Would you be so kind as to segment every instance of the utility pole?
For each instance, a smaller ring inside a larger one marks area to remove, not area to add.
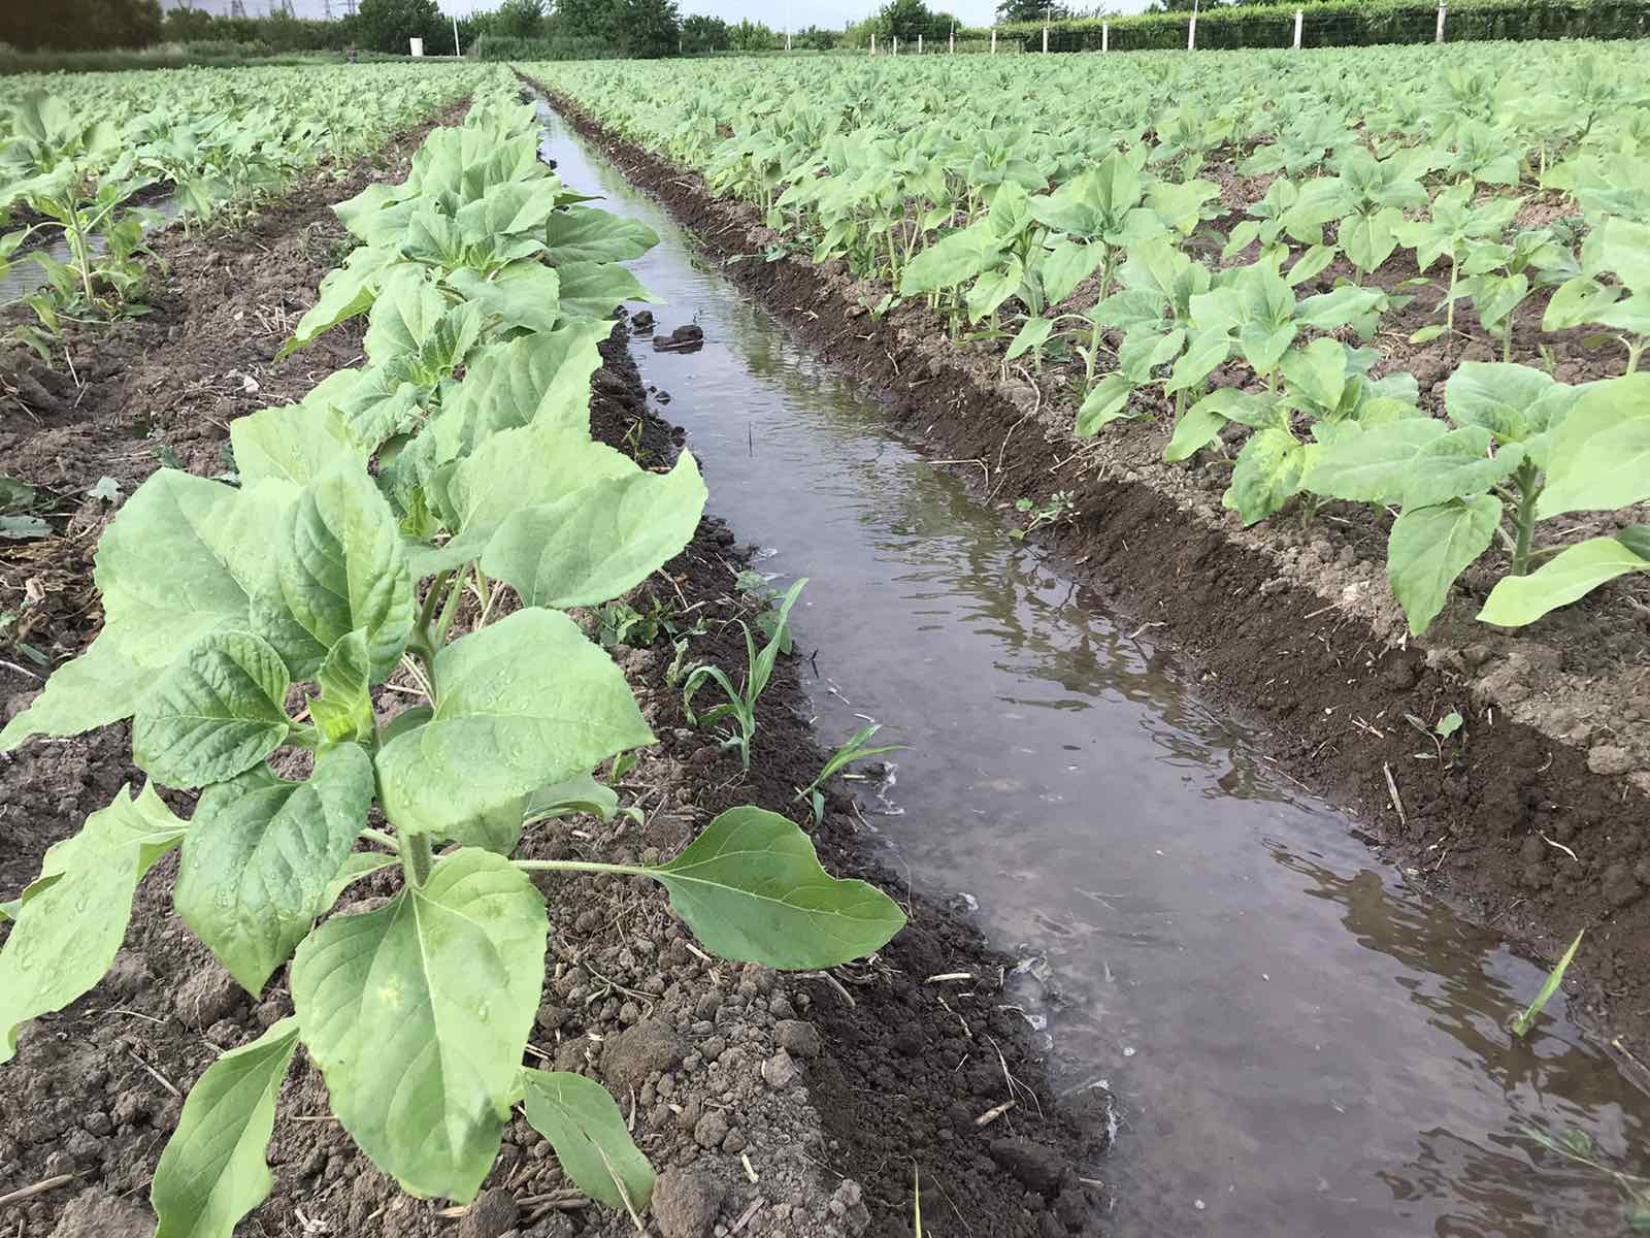
[[[459,30],[456,18],[456,14],[451,18],[454,38],[455,52],[455,57],[462,57],[462,52],[460,43]]]

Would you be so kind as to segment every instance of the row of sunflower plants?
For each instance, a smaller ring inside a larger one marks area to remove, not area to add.
[[[590,436],[589,385],[616,305],[643,292],[622,265],[656,242],[644,227],[584,205],[538,160],[535,118],[495,79],[462,124],[432,131],[402,184],[373,186],[336,209],[360,245],[325,281],[289,350],[358,315],[367,318],[365,364],[327,377],[300,403],[261,410],[231,425],[236,484],[163,468],[132,494],[102,537],[94,566],[105,626],[85,654],[57,669],[38,698],[0,732],[0,751],[130,720],[133,760],[150,781],[119,794],[46,855],[39,877],[3,910],[10,932],[0,953],[0,1062],[14,1055],[19,1027],[87,993],[109,968],[125,936],[138,883],[176,850],[176,913],[251,995],[284,972],[294,1011],[250,1044],[224,1054],[193,1087],[151,1190],[161,1238],[224,1238],[272,1189],[265,1157],[282,1085],[300,1046],[323,1075],[333,1113],[370,1160],[414,1195],[469,1201],[486,1178],[515,1107],[552,1143],[569,1177],[597,1201],[641,1213],[654,1180],[610,1096],[593,1080],[523,1065],[545,976],[547,918],[535,873],[592,870],[657,882],[704,947],[724,958],[798,970],[829,967],[879,950],[904,923],[899,907],[872,886],[827,875],[806,835],[786,818],[749,806],[723,812],[674,860],[649,866],[516,858],[525,823],[584,799],[595,766],[654,740],[618,668],[565,611],[618,598],[683,548],[707,497],[692,455],[655,474]],[[372,872],[399,879],[394,895],[371,911],[338,907],[351,884]]]

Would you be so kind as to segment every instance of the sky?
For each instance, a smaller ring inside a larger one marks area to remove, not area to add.
[[[776,29],[784,29],[788,18],[793,30],[812,25],[836,27],[867,17],[881,7],[883,0],[678,0],[683,14],[708,14],[735,21],[745,18],[761,21]],[[967,25],[990,25],[997,0],[930,0],[931,6],[952,12]],[[438,0],[443,13],[459,15],[497,7],[498,0]],[[326,0],[291,0],[295,12],[302,17],[321,17],[325,14]],[[228,13],[231,0],[192,0],[194,6],[215,13]],[[280,0],[242,0],[249,15],[263,15]],[[1123,0],[1107,7],[1122,11],[1136,11],[1145,7],[1148,0]],[[334,13],[343,12],[344,0],[331,0]],[[166,0],[166,8],[177,7],[179,0]]]

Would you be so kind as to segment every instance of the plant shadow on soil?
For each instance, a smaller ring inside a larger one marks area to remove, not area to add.
[[[552,911],[551,953],[531,1061],[599,1076],[618,1097],[661,1175],[654,1219],[665,1238],[702,1238],[717,1220],[753,1235],[909,1234],[913,1176],[920,1171],[929,1224],[955,1223],[994,1235],[1096,1233],[1101,1197],[1090,1181],[1109,1137],[1109,1097],[1097,1090],[1057,1106],[1041,1060],[999,988],[1003,964],[963,918],[907,895],[911,926],[871,964],[840,970],[836,983],[704,960],[652,886],[604,876],[544,879]],[[70,339],[83,387],[16,356],[3,371],[14,399],[0,430],[9,470],[63,498],[62,534],[0,555],[0,606],[27,614],[26,640],[56,660],[84,648],[100,621],[89,577],[92,550],[111,509],[79,496],[105,474],[130,491],[160,463],[160,442],[193,472],[222,472],[229,419],[303,392],[359,353],[360,329],[337,331],[285,363],[270,360],[345,240],[328,206],[402,165],[423,131],[404,136],[388,166],[302,189],[239,232],[157,244],[170,272],[151,317]],[[188,1087],[220,1051],[249,1041],[291,1009],[279,981],[255,1002],[239,990],[171,913],[172,856],[140,887],[127,944],[106,981],[66,1012],[29,1026],[4,1074],[7,1104],[0,1116],[0,1193],[65,1176],[66,1181],[5,1211],[19,1238],[125,1238],[152,1230],[142,1198]],[[763,703],[751,776],[707,734],[685,727],[678,689],[664,686],[669,649],[624,651],[620,660],[660,741],[623,780],[624,799],[645,809],[645,824],[577,819],[537,827],[522,849],[538,859],[582,853],[613,862],[670,855],[722,808],[747,802],[799,816],[794,796],[824,761],[807,722],[794,662],[784,661]],[[353,1236],[452,1234],[454,1222],[376,1173],[329,1116],[319,1075],[301,1056],[280,1103],[271,1154],[276,1193],[238,1232],[296,1237],[321,1222]],[[0,818],[7,836],[0,889],[14,892],[36,872],[42,853],[139,773],[129,763],[129,729],[123,724],[78,739],[37,742],[0,761]],[[517,1116],[483,1195],[457,1225],[460,1238],[632,1233],[630,1220],[579,1203],[544,1141]],[[731,586],[745,560],[725,526],[707,520],[692,545],[642,592],[707,619],[693,656],[737,668],[745,655],[733,615],[753,616]],[[614,445],[641,419],[640,445],[650,464],[673,454],[670,430],[651,414],[619,331],[594,382],[593,429]],[[830,869],[900,887],[870,859],[849,800],[833,790],[816,842]],[[39,685],[29,665],[0,666],[0,716],[13,717]],[[346,904],[387,895],[393,880],[378,874],[350,887]],[[973,985],[926,986],[927,976],[963,971],[980,977]]]

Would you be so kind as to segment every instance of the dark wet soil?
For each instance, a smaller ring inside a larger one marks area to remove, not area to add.
[[[824,976],[790,976],[705,959],[653,889],[605,876],[547,879],[552,947],[532,1057],[602,1078],[633,1116],[637,1140],[662,1172],[653,1221],[665,1238],[703,1238],[714,1228],[754,1235],[908,1234],[919,1173],[927,1224],[996,1235],[1098,1234],[1098,1160],[1109,1138],[1110,1097],[1096,1088],[1057,1105],[1024,1021],[1001,990],[1005,964],[958,913],[905,894],[903,880],[876,868],[852,799],[833,789],[815,841],[828,868],[871,878],[902,897],[911,925],[877,959]],[[83,491],[107,474],[129,493],[158,463],[162,443],[194,472],[219,473],[231,418],[298,395],[331,369],[354,361],[360,337],[341,330],[283,364],[270,360],[345,240],[327,208],[371,178],[396,174],[417,133],[381,168],[306,189],[241,233],[161,247],[171,266],[154,317],[70,341],[81,386],[13,357],[0,372],[15,392],[0,426],[9,471],[57,496],[56,536],[0,554],[1,608],[23,607],[29,645],[55,659],[83,648],[99,624],[88,568],[106,512]],[[140,889],[127,942],[108,979],[68,1011],[25,1028],[0,1107],[0,1195],[44,1183],[48,1188],[0,1214],[5,1238],[115,1238],[149,1234],[148,1182],[189,1087],[219,1051],[247,1042],[291,1010],[279,980],[256,1002],[239,990],[170,911],[171,858]],[[328,1115],[321,1077],[300,1057],[282,1100],[271,1152],[276,1194],[238,1233],[543,1238],[633,1232],[629,1221],[593,1208],[563,1178],[548,1145],[518,1118],[482,1197],[465,1215],[410,1198],[376,1172]],[[749,802],[806,819],[794,796],[825,760],[811,732],[794,661],[783,661],[763,701],[750,775],[708,735],[686,727],[678,688],[665,685],[673,650],[615,649],[661,742],[621,781],[622,800],[643,810],[643,822],[577,819],[540,826],[524,845],[528,855],[654,860],[677,850],[722,808]],[[13,894],[36,872],[42,853],[137,775],[124,724],[80,739],[37,742],[0,761],[0,891]],[[746,561],[726,526],[707,520],[691,547],[631,601],[641,610],[653,599],[704,621],[692,656],[734,668],[745,656],[734,616],[753,617],[732,584]],[[640,418],[643,459],[669,458],[672,432],[651,415],[619,330],[594,381],[593,427],[616,445]],[[0,717],[15,714],[38,686],[24,652],[7,648],[0,672]],[[369,877],[348,898],[389,892]]]
[[[1201,690],[1266,730],[1266,747],[1280,769],[1369,822],[1394,861],[1511,938],[1553,961],[1580,927],[1589,929],[1570,983],[1583,997],[1570,1005],[1619,1035],[1638,1060],[1650,1040],[1650,856],[1645,797],[1609,771],[1589,769],[1589,750],[1508,718],[1493,680],[1521,679],[1507,699],[1538,705],[1547,679],[1597,660],[1600,639],[1619,652],[1609,676],[1596,677],[1620,727],[1637,735],[1650,715],[1643,619],[1633,615],[1608,638],[1581,617],[1542,631],[1540,644],[1478,628],[1464,647],[1396,644],[1283,571],[1276,556],[1249,539],[1190,520],[1172,497],[1123,467],[1098,472],[1066,434],[1046,434],[1027,408],[1004,397],[947,347],[922,348],[896,320],[873,320],[846,278],[795,257],[761,262],[760,221],[749,209],[711,197],[698,177],[610,134],[559,97],[558,110],[688,228],[738,285],[789,324],[833,365],[864,380],[903,432],[1004,506],[1022,495],[1043,503],[1057,490],[1073,490],[1077,516],[1040,536],[1079,581],[1174,645],[1198,669]],[[1357,556],[1332,526],[1295,539],[1322,568],[1333,569]],[[1407,720],[1410,714],[1430,725],[1455,709],[1467,718],[1461,739],[1438,750]]]

